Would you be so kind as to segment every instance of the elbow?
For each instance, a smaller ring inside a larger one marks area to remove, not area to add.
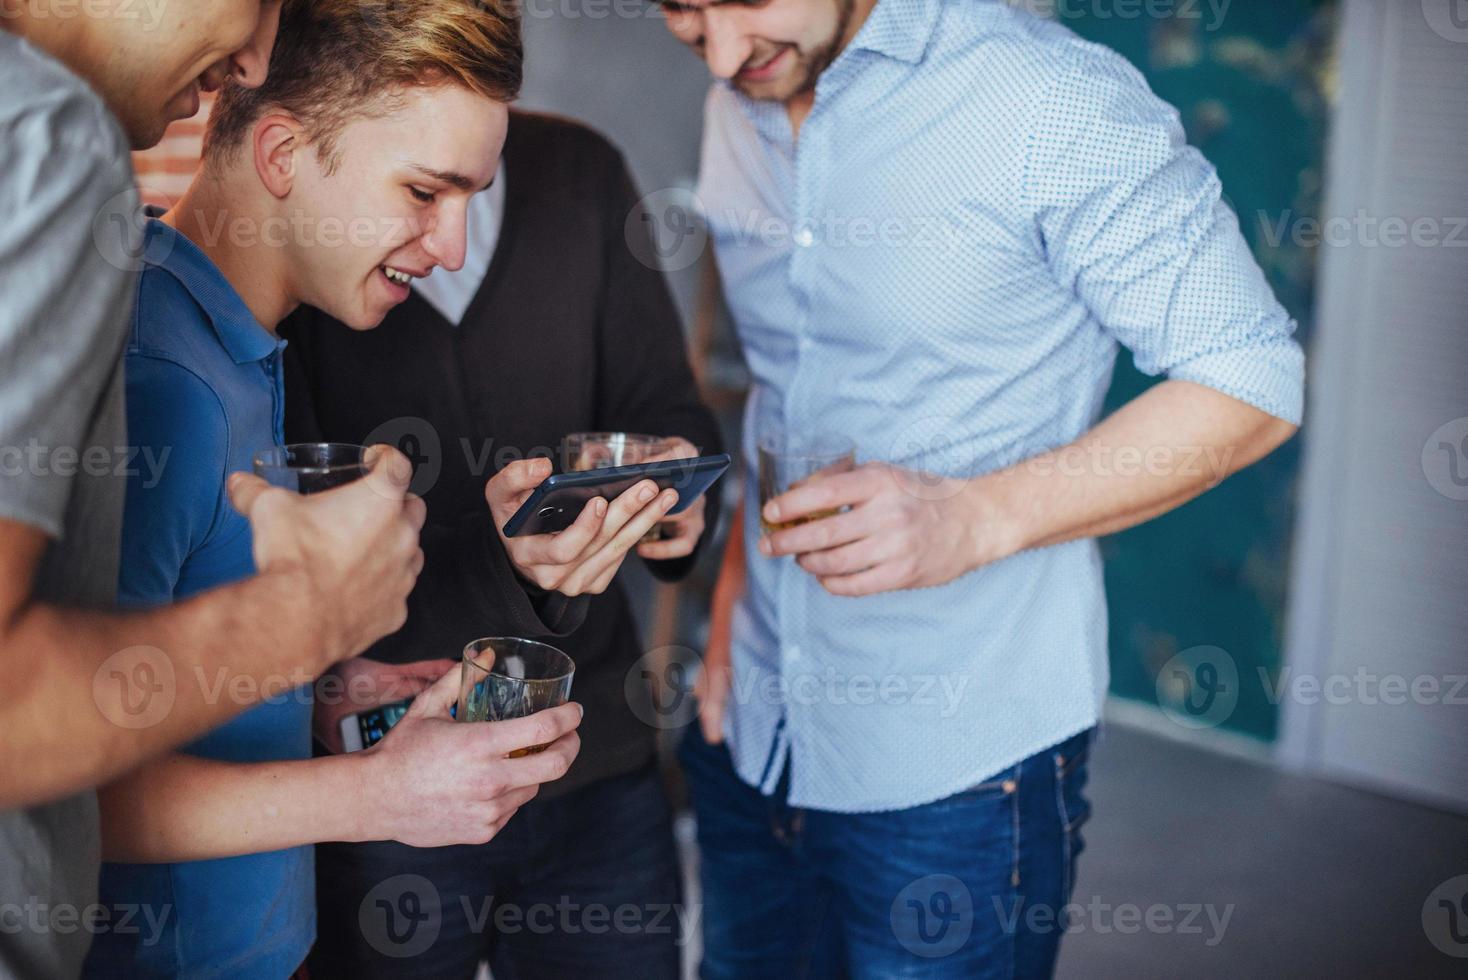
[[[1287,420],[1270,415],[1266,417],[1261,427],[1257,439],[1261,457],[1274,451],[1294,436],[1299,430],[1299,426]]]

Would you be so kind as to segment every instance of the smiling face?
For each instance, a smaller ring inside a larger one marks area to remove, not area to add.
[[[109,21],[103,42],[107,49],[105,67],[92,78],[137,149],[157,144],[170,122],[194,116],[199,110],[201,93],[216,91],[228,76],[242,86],[253,88],[264,82],[281,12],[281,0],[192,0],[164,4],[156,20],[144,17]]]
[[[730,80],[746,97],[783,102],[813,89],[821,72],[832,63],[847,39],[856,0],[663,0],[667,26],[674,36],[702,57],[716,77]]]
[[[293,299],[320,308],[354,329],[371,329],[410,294],[408,280],[425,277],[436,267],[461,269],[466,247],[466,216],[469,199],[492,181],[507,132],[508,106],[452,83],[412,87],[397,94],[384,112],[356,118],[342,129],[326,162],[309,143],[296,151],[295,172],[289,193],[278,199],[277,215],[292,224],[287,265]]]

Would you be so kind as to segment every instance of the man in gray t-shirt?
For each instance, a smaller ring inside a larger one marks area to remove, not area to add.
[[[0,201],[0,286],[0,501],[0,517],[29,524],[53,539],[37,567],[33,595],[42,601],[95,606],[111,603],[116,592],[119,533],[125,481],[114,474],[116,453],[125,452],[121,354],[135,278],[121,263],[112,264],[92,242],[94,216],[113,213],[122,221],[101,231],[117,234],[115,257],[136,253],[136,226],[128,219],[138,206],[124,133],[97,96],[76,76],[20,39],[0,31]],[[0,973],[42,976],[75,973],[79,962],[51,918],[53,909],[84,909],[95,901],[98,848],[95,794],[90,789],[72,798],[0,816]]]
[[[276,691],[282,679],[316,675],[400,627],[421,560],[422,502],[405,495],[411,469],[397,452],[381,451],[367,480],[314,498],[296,498],[247,477],[232,485],[234,503],[252,522],[258,576],[180,604],[130,615],[113,611],[126,469],[134,465],[124,431],[122,356],[140,258],[141,225],[128,150],[155,144],[170,121],[197,113],[200,94],[226,82],[255,87],[264,80],[281,0],[193,0],[126,15],[0,1],[0,524],[0,712],[0,978],[76,976],[93,933],[111,927],[95,900],[100,847],[94,787],[230,718],[256,698],[213,695],[188,679],[210,675],[246,682],[231,691]]]

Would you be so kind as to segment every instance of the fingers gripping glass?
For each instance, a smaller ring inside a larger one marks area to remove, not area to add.
[[[761,437],[758,444],[759,490],[762,530],[767,534],[836,515],[839,509],[818,512],[776,524],[765,521],[762,509],[770,500],[798,487],[836,474],[851,471],[855,466],[855,447],[852,440],[840,435],[819,433],[808,436],[799,436],[780,433]]]
[[[464,648],[457,718],[460,722],[512,720],[564,704],[568,700],[574,674],[574,662],[562,651],[547,644],[514,637],[491,637],[474,640]],[[545,744],[513,750],[509,757],[517,757],[544,750]]]
[[[303,494],[319,493],[354,481],[367,475],[369,468],[365,458],[366,449],[360,445],[329,443],[304,443],[272,447],[256,454],[253,460],[254,473],[272,485]]]

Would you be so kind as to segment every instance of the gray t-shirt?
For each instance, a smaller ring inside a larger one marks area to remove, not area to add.
[[[36,598],[71,605],[110,605],[115,598],[127,458],[121,355],[135,288],[138,250],[138,204],[126,138],[116,120],[88,85],[55,60],[0,29],[0,517],[32,526],[52,538],[38,570]],[[75,977],[90,941],[99,866],[99,835],[95,794],[91,790],[72,799],[18,811],[0,812],[0,977]],[[5,669],[20,673],[32,668],[7,656]]]

